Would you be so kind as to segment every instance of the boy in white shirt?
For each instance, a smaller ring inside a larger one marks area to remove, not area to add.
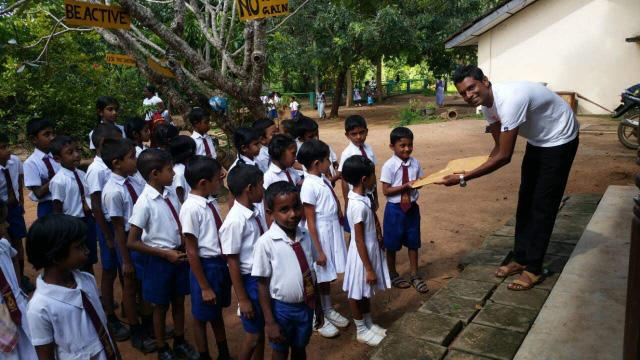
[[[257,165],[263,173],[267,171],[270,163],[270,158],[268,149],[274,135],[278,133],[278,127],[273,120],[267,118],[263,118],[257,120],[252,123],[252,129],[253,129],[260,134],[260,142],[262,145],[259,154],[256,156],[255,161]]]
[[[295,119],[298,114],[300,105],[299,104],[294,96],[291,97],[291,102],[289,105],[291,117],[291,119]]]
[[[29,196],[31,200],[38,203],[37,208],[37,217],[40,218],[53,212],[53,203],[51,199],[51,194],[49,190],[49,182],[60,168],[60,165],[55,161],[50,153],[50,144],[55,136],[52,123],[48,119],[40,118],[35,118],[28,121],[26,128],[27,135],[35,147],[34,152],[27,159],[24,164],[24,184],[31,192]]]
[[[331,184],[324,176],[330,166],[328,145],[319,140],[311,140],[304,143],[298,153],[298,161],[304,165],[307,171],[301,190],[300,195],[303,205],[307,228],[318,256],[314,266],[318,283],[318,289],[321,301],[321,306],[326,320],[325,325],[316,329],[323,337],[332,337],[338,335],[338,327],[343,328],[348,326],[349,320],[336,311],[331,305],[330,284],[337,279],[338,274],[344,273],[347,249],[346,249],[343,228],[344,217],[339,201]]]
[[[187,117],[193,129],[192,135],[191,136],[196,143],[196,155],[204,155],[215,159],[217,156],[214,140],[208,133],[210,129],[210,121],[207,113],[202,108],[196,107],[189,112]]]
[[[382,166],[380,181],[381,180],[383,193],[387,198],[384,214],[383,238],[386,251],[386,256],[392,284],[395,287],[403,289],[412,286],[420,293],[426,293],[428,289],[426,283],[418,274],[418,250],[421,246],[420,229],[420,210],[417,203],[418,195],[418,190],[411,187],[414,181],[425,175],[417,159],[410,156],[413,150],[413,133],[407,127],[396,127],[390,134],[390,147],[395,154]],[[408,255],[410,262],[410,278],[409,283],[396,272],[396,252],[400,250],[403,245],[408,248]]]
[[[89,250],[88,262],[80,269],[93,274],[93,266],[97,261],[97,250],[96,227],[89,203],[88,188],[86,181],[86,174],[76,168],[80,163],[81,157],[78,144],[75,140],[68,136],[64,135],[59,135],[51,142],[51,152],[56,160],[62,167],[51,180],[49,185],[53,202],[53,213],[69,215],[81,219],[87,226],[86,246]]]
[[[204,156],[196,156],[187,164],[185,176],[190,186],[191,190],[180,211],[180,217],[186,250],[190,265],[191,310],[194,318],[196,344],[201,359],[210,359],[207,342],[206,325],[210,322],[214,333],[218,350],[218,359],[231,359],[229,352],[226,336],[224,320],[222,316],[222,309],[229,306],[231,301],[231,281],[226,260],[222,253],[219,230],[222,225],[221,213],[217,201],[214,197],[220,188],[222,180],[222,169],[220,164],[214,159]]]
[[[302,204],[296,187],[284,180],[270,185],[266,191],[265,200],[269,214],[274,218],[274,222],[266,233],[258,239],[254,247],[252,276],[259,277],[259,287],[260,303],[265,319],[265,330],[273,350],[272,359],[287,359],[291,348],[291,359],[306,359],[305,349],[311,336],[314,310],[317,310],[319,322],[323,322],[312,264],[315,259],[310,238],[305,229],[299,225],[302,215]]]
[[[137,162],[139,171],[148,183],[134,205],[129,222],[131,226],[127,243],[129,249],[146,254],[146,262],[143,273],[153,275],[143,277],[143,299],[154,304],[154,329],[159,359],[172,359],[176,357],[197,358],[198,354],[184,339],[184,297],[189,294],[188,265],[181,236],[181,225],[179,220],[180,202],[170,187],[174,175],[171,158],[168,152],[160,149],[147,149],[141,153]],[[171,303],[173,319],[175,329],[173,347],[173,352],[165,341],[166,313]]]
[[[235,198],[235,202],[224,221],[219,234],[221,240],[223,253],[227,258],[232,283],[239,302],[242,322],[245,334],[239,360],[249,360],[253,355],[255,359],[262,359],[264,354],[264,320],[258,299],[258,278],[251,276],[254,245],[257,240],[266,230],[266,223],[264,217],[254,204],[262,202],[264,190],[263,185],[263,173],[255,166],[239,164],[228,172],[227,182],[230,192]]]

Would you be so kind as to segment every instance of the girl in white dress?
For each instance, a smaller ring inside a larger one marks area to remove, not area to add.
[[[355,155],[350,157],[344,162],[342,174],[343,179],[353,186],[348,196],[347,219],[352,228],[353,239],[348,250],[343,287],[347,295],[357,331],[356,340],[374,347],[386,336],[386,330],[373,323],[370,310],[370,298],[375,294],[376,290],[383,291],[391,286],[386,260],[377,236],[374,216],[370,200],[366,195],[367,191],[372,189],[375,185],[376,181],[374,164],[368,159],[360,155]]]

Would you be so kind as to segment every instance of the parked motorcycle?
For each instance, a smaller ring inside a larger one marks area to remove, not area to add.
[[[638,149],[638,136],[640,121],[640,83],[625,90],[621,95],[621,103],[614,111],[612,115],[613,118],[624,116],[621,120],[618,127],[618,137],[620,142],[626,147],[630,149]]]

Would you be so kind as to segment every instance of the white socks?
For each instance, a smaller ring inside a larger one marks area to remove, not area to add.
[[[365,320],[360,320],[354,319],[354,322],[356,327],[357,333],[363,333],[368,331],[369,330],[367,326],[366,325]]]

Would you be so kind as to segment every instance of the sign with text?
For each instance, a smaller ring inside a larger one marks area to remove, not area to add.
[[[151,58],[148,58],[148,64],[151,69],[152,70],[158,74],[165,77],[170,78],[175,78],[175,75],[172,70],[167,67],[163,66],[162,64],[157,62]]]
[[[128,55],[107,53],[106,56],[106,62],[110,64],[118,65],[122,65],[126,66],[135,67],[137,66],[135,61],[134,58]]]
[[[104,28],[111,29],[130,29],[131,23],[130,15],[122,8],[115,6],[108,6],[100,4],[70,0],[64,0],[65,10],[65,14],[64,23],[68,25],[77,26],[83,26]]]
[[[289,13],[288,0],[237,0],[237,3],[239,11],[239,16],[241,20],[251,20],[286,15]]]

